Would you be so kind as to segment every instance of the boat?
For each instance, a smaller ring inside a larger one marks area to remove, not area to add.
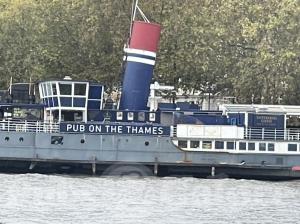
[[[136,5],[133,9],[140,11],[145,21],[132,20],[130,38],[125,48],[123,82],[120,100],[116,101],[106,97],[105,88],[102,84],[88,81],[74,80],[70,77],[59,80],[50,80],[37,83],[11,83],[8,91],[0,91],[0,172],[25,173],[63,173],[97,175],[129,175],[133,174],[141,176],[188,176],[210,178],[245,178],[279,180],[300,178],[300,106],[274,105],[258,105],[224,104],[219,106],[218,110],[202,110],[200,106],[192,102],[160,102],[157,91],[173,91],[174,87],[152,83],[153,74],[161,27],[157,24],[150,22]]]

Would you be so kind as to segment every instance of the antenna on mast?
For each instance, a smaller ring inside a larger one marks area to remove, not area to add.
[[[10,79],[9,92],[10,96],[12,93],[12,86],[13,82],[13,78],[11,75]]]
[[[28,92],[30,96],[31,93],[31,89],[32,79],[30,74],[29,87],[29,92]]]

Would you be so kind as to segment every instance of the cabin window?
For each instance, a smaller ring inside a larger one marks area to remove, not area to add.
[[[179,140],[178,143],[178,147],[183,148],[187,148],[187,141],[183,140]]]
[[[259,151],[266,151],[266,143],[259,143]]]
[[[149,113],[149,121],[153,121],[153,123],[156,119],[156,114],[154,113]]]
[[[15,107],[14,109],[13,107],[13,115],[12,113],[13,118],[17,119],[34,120],[40,120],[41,118],[41,110],[39,109],[23,108],[19,108]]]
[[[268,143],[268,151],[275,151],[275,147],[274,143]]]
[[[248,143],[248,150],[251,151],[255,151],[255,143]]]
[[[52,96],[53,95],[52,91],[52,87],[51,83],[47,83],[47,94],[48,96]]]
[[[293,151],[291,152],[297,151],[297,144],[288,144],[288,151]]]
[[[42,84],[40,85],[41,97],[44,98],[45,97],[44,88],[43,90],[43,85]]]
[[[123,112],[117,112],[117,120],[122,120],[123,118]]]
[[[239,142],[239,150],[246,150],[246,142]]]
[[[228,150],[234,150],[235,148],[235,143],[233,142],[227,142],[226,147]]]
[[[199,148],[200,144],[200,142],[198,141],[191,141],[190,144],[190,148]]]
[[[215,149],[224,149],[224,142],[222,141],[215,141]]]
[[[79,112],[75,112],[74,115],[74,121],[81,122],[83,121],[83,116],[81,111]]]
[[[59,85],[60,95],[71,95],[72,93],[72,85],[70,84],[62,84],[60,83]]]
[[[128,112],[127,117],[128,121],[133,121],[134,119],[134,113],[132,112]]]
[[[43,83],[42,86],[44,97],[49,96],[47,94],[46,85],[47,84]]]
[[[138,121],[145,121],[145,113],[143,112],[138,112]]]
[[[52,85],[52,89],[53,95],[57,95],[57,93],[56,84],[54,82]]]
[[[212,149],[212,141],[203,141],[202,144],[202,149]]]
[[[297,115],[289,115],[291,116],[287,116],[286,119],[286,128],[299,128],[300,126],[300,117]]]
[[[76,95],[85,96],[86,94],[86,84],[75,84],[74,87],[74,95]]]

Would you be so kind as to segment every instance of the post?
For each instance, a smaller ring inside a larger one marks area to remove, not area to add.
[[[92,174],[95,175],[96,173],[96,158],[94,155],[92,165]]]
[[[214,177],[215,175],[215,167],[211,167],[211,176]]]
[[[96,173],[96,163],[94,161],[92,164],[92,172],[94,176]]]
[[[208,98],[208,110],[210,110],[210,91],[209,89]]]
[[[154,171],[154,173],[156,177],[158,173],[158,159],[159,158],[155,157]]]

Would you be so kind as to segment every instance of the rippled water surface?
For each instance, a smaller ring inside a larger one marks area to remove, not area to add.
[[[220,180],[214,180],[190,178],[177,178],[173,177],[165,178],[101,177],[65,176],[35,174],[15,175],[0,174],[0,223],[138,223],[263,223],[300,223],[300,181],[278,182],[270,182],[226,179]]]

